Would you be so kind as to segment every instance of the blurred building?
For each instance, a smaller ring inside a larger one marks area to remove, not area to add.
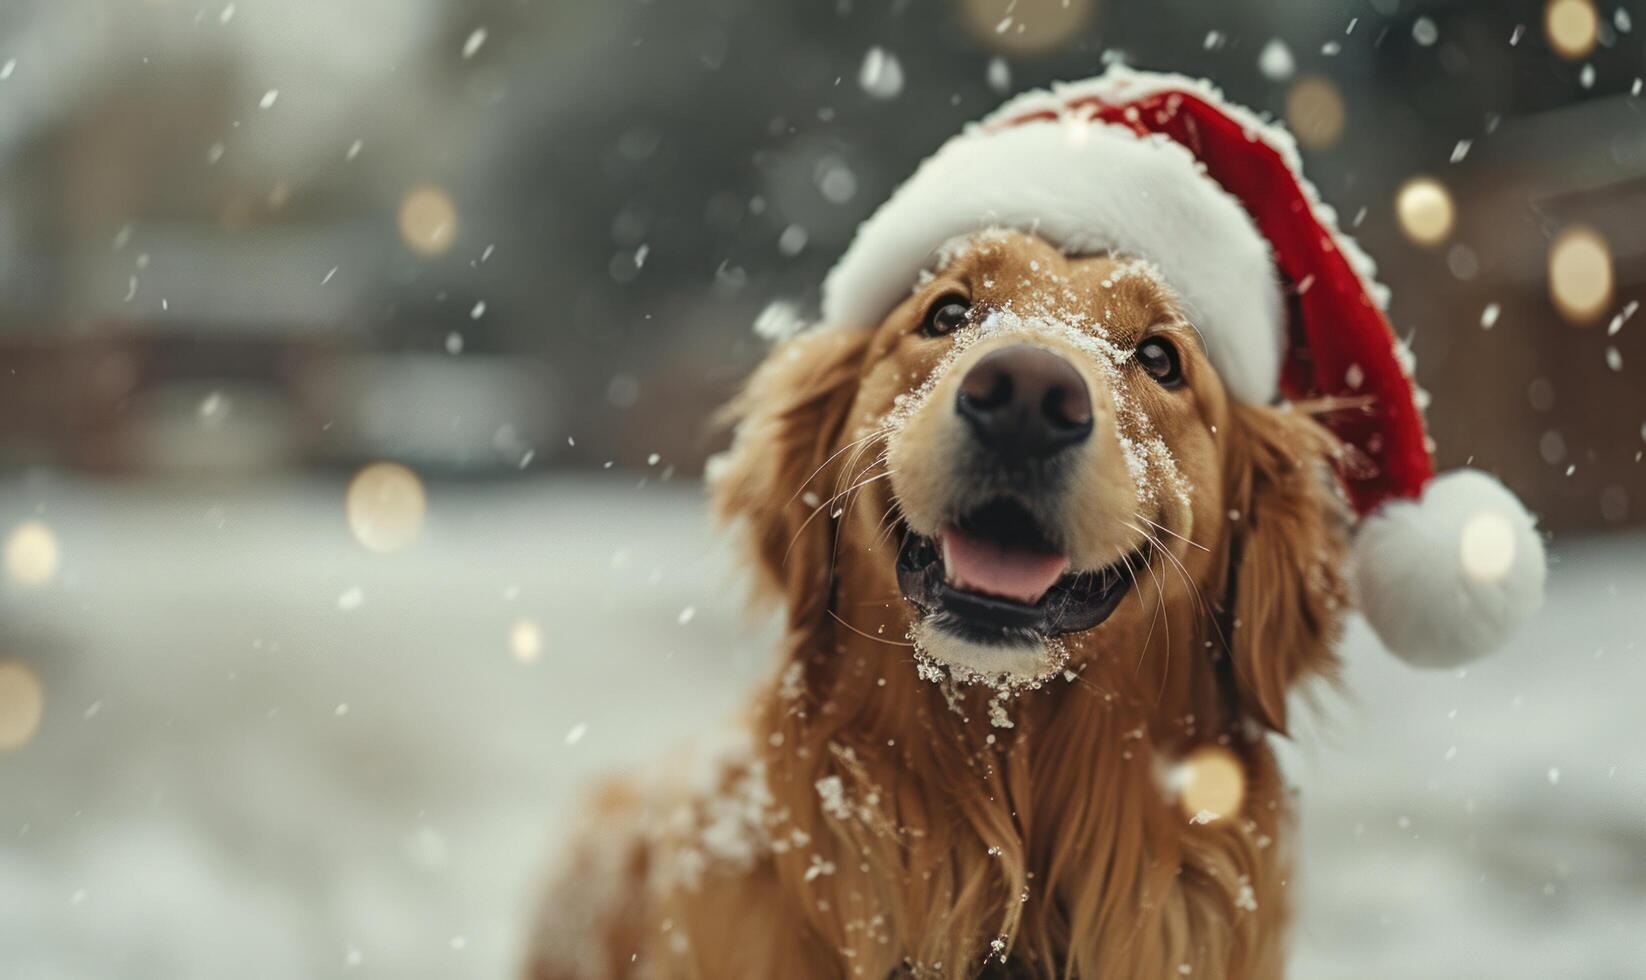
[[[1646,278],[1646,131],[1640,88],[1646,57],[1629,8],[1586,0],[1215,4],[1176,0],[906,0],[832,3],[359,0],[108,0],[70,5],[18,0],[0,17],[0,461],[110,473],[306,467],[392,456],[432,471],[495,476],[551,467],[643,466],[653,452],[691,473],[718,443],[708,417],[762,352],[748,325],[772,298],[807,301],[859,221],[940,141],[1014,91],[1096,72],[1113,59],[1211,77],[1240,100],[1287,120],[1300,139],[1314,181],[1375,257],[1394,292],[1393,322],[1414,344],[1443,464],[1473,460],[1502,474],[1556,528],[1640,521],[1646,512],[1645,320],[1627,320]]]

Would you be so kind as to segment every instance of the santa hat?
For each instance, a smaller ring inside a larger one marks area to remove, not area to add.
[[[823,285],[824,326],[872,326],[898,303],[944,241],[988,226],[1030,230],[1072,254],[1112,251],[1150,260],[1178,292],[1229,392],[1252,405],[1337,395],[1365,401],[1364,410],[1331,412],[1324,420],[1355,458],[1341,475],[1360,519],[1354,547],[1354,578],[1360,608],[1389,649],[1412,664],[1449,667],[1493,651],[1540,602],[1546,573],[1543,547],[1532,516],[1495,477],[1469,468],[1435,476],[1420,407],[1426,396],[1411,381],[1412,358],[1395,336],[1384,313],[1388,291],[1374,281],[1375,265],[1337,228],[1335,214],[1303,176],[1295,144],[1284,130],[1227,101],[1207,82],[1115,66],[1101,77],[1020,96],[946,143],[865,222]]]

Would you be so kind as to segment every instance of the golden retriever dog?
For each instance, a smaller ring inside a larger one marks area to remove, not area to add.
[[[1289,902],[1290,804],[1264,733],[1286,730],[1286,692],[1302,678],[1329,673],[1346,589],[1340,573],[1348,528],[1327,431],[1296,409],[1242,406],[1229,398],[1170,287],[1146,264],[1118,254],[1072,258],[1031,234],[991,230],[948,245],[936,270],[876,330],[805,333],[777,346],[735,405],[738,436],[714,488],[719,514],[745,524],[765,589],[784,601],[788,628],[782,665],[755,698],[747,750],[726,754],[707,778],[663,796],[642,787],[609,788],[544,911],[530,968],[532,978],[615,977],[1267,977],[1281,975]],[[1235,804],[1225,813],[1185,808],[1186,783],[1233,761]]]
[[[1534,519],[1493,476],[1467,468],[1436,477],[1411,365],[1381,309],[1388,294],[1302,175],[1291,139],[1199,81],[1114,67],[1102,77],[1023,95],[944,145],[871,217],[823,285],[822,324],[779,343],[730,409],[736,438],[710,479],[718,515],[746,533],[761,590],[785,610],[783,655],[731,746],[665,778],[612,784],[600,794],[543,908],[527,970],[534,980],[581,978],[1279,978],[1292,902],[1292,807],[1270,741],[1287,731],[1288,694],[1306,679],[1332,677],[1341,620],[1355,604],[1391,651],[1418,665],[1451,666],[1494,649],[1540,601],[1546,566]]]

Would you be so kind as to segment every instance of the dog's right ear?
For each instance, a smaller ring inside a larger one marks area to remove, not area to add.
[[[1236,405],[1229,436],[1226,499],[1235,515],[1224,604],[1232,615],[1224,637],[1244,707],[1251,717],[1281,734],[1287,731],[1287,694],[1296,683],[1310,675],[1334,676],[1337,666],[1335,647],[1349,603],[1344,573],[1348,550],[1348,514],[1332,464],[1338,448],[1328,431],[1297,410]]]
[[[743,391],[726,409],[722,418],[736,425],[733,444],[710,471],[715,515],[723,522],[742,521],[755,555],[762,592],[786,600],[791,627],[821,618],[829,602],[833,521],[818,511],[827,506],[841,462],[830,458],[855,399],[871,330],[829,329],[803,333],[779,344],[752,376]]]

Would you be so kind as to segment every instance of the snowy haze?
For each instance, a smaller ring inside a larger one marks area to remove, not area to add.
[[[46,718],[34,741],[0,761],[0,945],[8,978],[502,977],[512,975],[535,885],[578,787],[593,773],[649,758],[726,717],[772,657],[773,629],[746,621],[728,553],[707,526],[700,487],[625,480],[429,487],[430,519],[410,550],[384,557],[358,547],[342,519],[342,480],[180,489],[172,484],[94,485],[54,480],[15,481],[0,492],[0,514],[46,520],[59,536],[64,564],[54,585],[0,592],[0,646],[33,662],[46,687]],[[1358,622],[1347,643],[1347,696],[1324,694],[1285,755],[1301,794],[1303,848],[1293,975],[1301,977],[1626,977],[1646,963],[1646,722],[1637,703],[1646,686],[1640,611],[1646,592],[1641,536],[1557,543],[1549,604],[1507,653],[1461,673],[1415,674],[1378,650]],[[538,625],[542,644],[535,662],[517,660],[510,641],[522,619]]]

